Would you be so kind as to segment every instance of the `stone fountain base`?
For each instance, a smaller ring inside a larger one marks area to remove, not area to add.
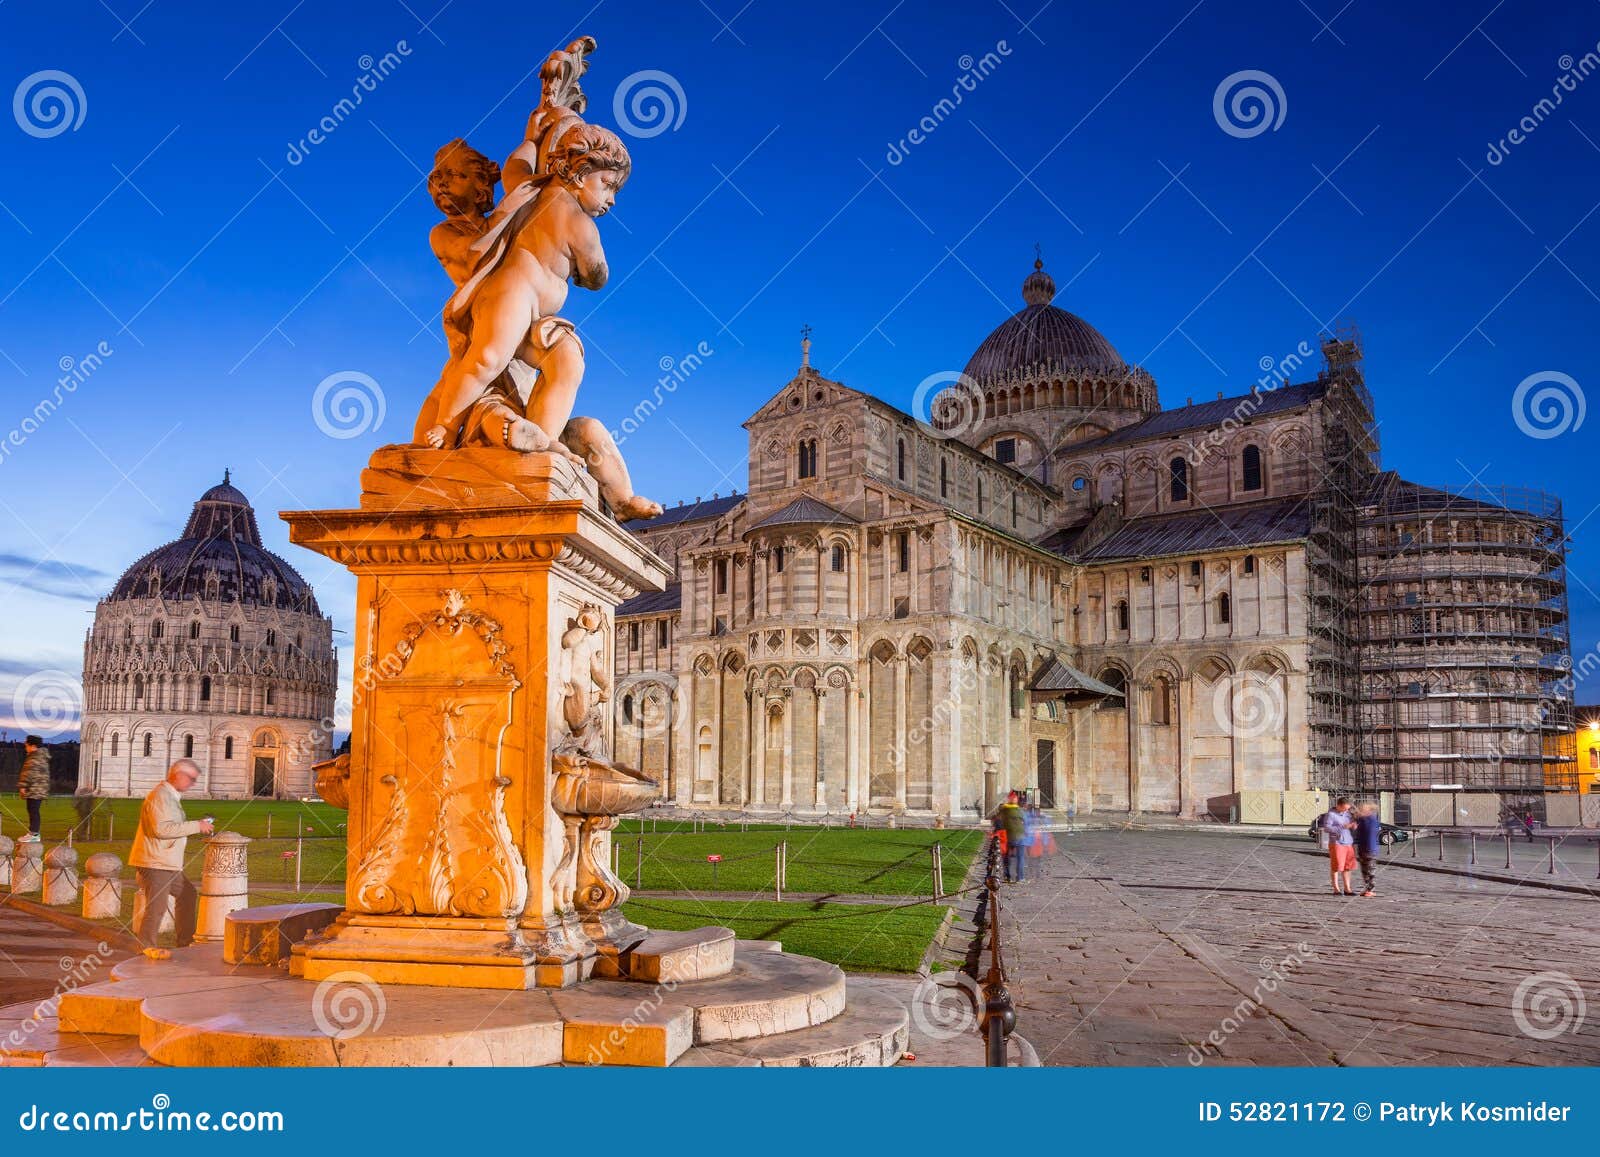
[[[570,988],[513,991],[383,984],[355,971],[315,981],[289,975],[281,965],[228,964],[219,944],[178,950],[171,961],[128,960],[114,968],[111,980],[62,996],[55,1030],[27,1034],[26,1057],[0,1049],[0,1063],[202,1066],[544,1066],[558,1065],[885,1066],[898,1062],[906,1047],[909,1019],[901,1003],[879,992],[847,993],[844,973],[834,965],[782,952],[775,942],[735,942],[724,928],[655,935],[626,961],[641,974],[657,971],[653,981],[595,978]],[[722,959],[728,963],[722,975],[677,977],[677,969]]]

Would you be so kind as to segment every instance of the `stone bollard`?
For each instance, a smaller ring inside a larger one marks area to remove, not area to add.
[[[42,861],[43,851],[42,844],[37,841],[23,840],[16,844],[12,859],[12,893],[23,894],[39,891],[42,886]]]
[[[250,839],[234,832],[223,831],[206,841],[201,881],[196,934],[196,941],[223,941],[226,935],[226,918],[229,913],[249,906],[247,848]]]
[[[82,915],[88,919],[120,918],[122,908],[122,860],[108,851],[90,855],[84,862],[85,877],[82,896]]]
[[[12,858],[14,851],[14,841],[9,837],[0,835],[0,886],[10,890],[12,875]]]
[[[78,854],[74,848],[63,844],[50,848],[43,857],[44,871],[42,899],[45,904],[58,906],[75,905],[79,900]]]

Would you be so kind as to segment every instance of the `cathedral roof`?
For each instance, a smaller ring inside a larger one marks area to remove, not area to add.
[[[1064,368],[1112,377],[1123,376],[1131,371],[1119,353],[1097,329],[1082,318],[1051,304],[1057,287],[1038,261],[1023,285],[1024,308],[997,327],[979,346],[965,367],[965,374],[981,385],[1008,375],[1057,372]]]
[[[626,600],[616,608],[615,613],[617,617],[658,614],[679,610],[682,602],[682,588],[680,583],[672,583],[661,591],[647,591]]]
[[[749,529],[753,530],[786,525],[844,525],[857,523],[857,519],[807,495],[803,495],[767,517]]]
[[[1253,419],[1300,407],[1323,396],[1329,387],[1327,381],[1312,381],[1307,383],[1281,386],[1273,390],[1204,402],[1158,412],[1140,421],[1095,439],[1073,444],[1070,449],[1074,453],[1157,437],[1169,436],[1195,429],[1215,428],[1230,420]]]
[[[246,496],[232,485],[226,473],[223,482],[205,491],[196,502],[181,537],[144,555],[124,572],[106,599],[113,601],[159,597],[171,601],[192,598],[275,607],[282,610],[321,615],[310,587],[292,566],[263,546],[255,514]]]
[[[747,495],[735,492],[727,496],[704,500],[698,498],[692,503],[681,503],[677,506],[666,509],[662,514],[650,519],[634,519],[623,524],[626,529],[634,532],[659,529],[667,526],[720,516],[746,500]]]
[[[1082,552],[1069,555],[1077,562],[1099,562],[1191,554],[1249,546],[1298,541],[1308,537],[1310,526],[1309,505],[1304,496],[1190,512],[1131,518],[1113,533]]]

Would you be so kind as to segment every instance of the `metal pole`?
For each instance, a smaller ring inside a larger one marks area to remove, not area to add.
[[[1511,850],[1511,837],[1508,831],[1504,836],[1505,844],[1505,867],[1508,871],[1512,867]]]
[[[1476,832],[1474,831],[1468,834],[1470,839],[1469,852],[1469,864],[1476,865]]]
[[[272,815],[269,811],[266,818],[266,839],[272,839]]]
[[[636,861],[635,884],[635,888],[642,888],[643,839],[642,835],[637,839],[636,846]]]
[[[778,902],[782,902],[782,867],[783,845],[781,841],[774,846],[775,862],[775,896]]]
[[[295,894],[300,894],[301,890],[303,855],[303,817],[297,817],[297,843],[295,861]]]
[[[1552,837],[1549,846],[1549,861],[1548,874],[1552,875],[1556,873],[1556,862],[1555,851],[1557,841]]]
[[[1442,829],[1439,833],[1439,854],[1438,859],[1442,862],[1444,858],[1445,833]]]
[[[933,878],[932,885],[932,898],[937,901],[942,898],[942,846],[941,842],[935,842],[931,849]]]

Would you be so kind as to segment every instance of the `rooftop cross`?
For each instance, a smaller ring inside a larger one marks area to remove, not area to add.
[[[808,323],[801,327],[802,368],[808,368],[810,364],[809,358],[811,346],[811,338],[812,328]]]

